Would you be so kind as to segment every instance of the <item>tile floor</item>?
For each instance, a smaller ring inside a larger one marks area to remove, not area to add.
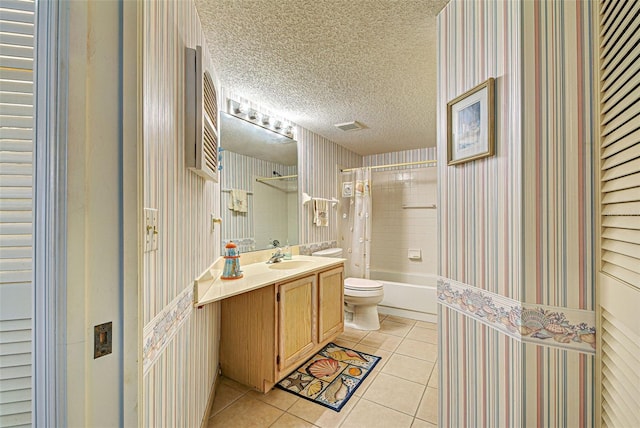
[[[339,413],[276,388],[265,394],[261,394],[231,380],[223,377],[217,390],[209,421],[209,427],[314,427],[329,428],[378,427],[391,428],[412,427],[425,428],[437,426],[438,373],[437,364],[437,332],[435,324],[391,316],[381,315],[381,329],[374,332],[347,329],[334,343],[382,357],[383,358]]]

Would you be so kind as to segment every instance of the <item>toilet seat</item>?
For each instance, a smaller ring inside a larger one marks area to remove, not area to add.
[[[346,278],[344,281],[344,291],[345,295],[355,297],[374,297],[383,295],[384,290],[383,288],[383,284],[377,281],[360,278]]]

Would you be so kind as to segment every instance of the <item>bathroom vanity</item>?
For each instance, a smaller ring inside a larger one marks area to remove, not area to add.
[[[301,256],[295,256],[292,260],[268,265],[263,262],[243,266],[244,277],[238,280],[224,281],[215,277],[215,271],[209,279],[210,284],[204,285],[198,292],[205,291],[197,302],[197,306],[219,300],[221,302],[220,363],[223,375],[263,392],[267,392],[280,380],[329,342],[335,339],[344,330],[343,307],[343,260]]]

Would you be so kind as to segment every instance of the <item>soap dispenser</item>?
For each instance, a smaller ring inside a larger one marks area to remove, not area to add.
[[[292,254],[290,246],[288,240],[287,243],[284,249],[284,260],[291,260],[292,258]]]

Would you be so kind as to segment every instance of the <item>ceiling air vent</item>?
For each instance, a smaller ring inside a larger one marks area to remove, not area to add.
[[[185,73],[186,77],[185,98],[185,156],[187,167],[197,174],[208,180],[218,181],[218,105],[216,90],[210,72],[204,68],[203,52],[201,46],[196,46],[196,49],[187,48],[185,54]]]
[[[333,125],[335,126],[343,131],[354,131],[358,130],[365,129],[365,126],[357,121],[354,121],[350,122]]]

